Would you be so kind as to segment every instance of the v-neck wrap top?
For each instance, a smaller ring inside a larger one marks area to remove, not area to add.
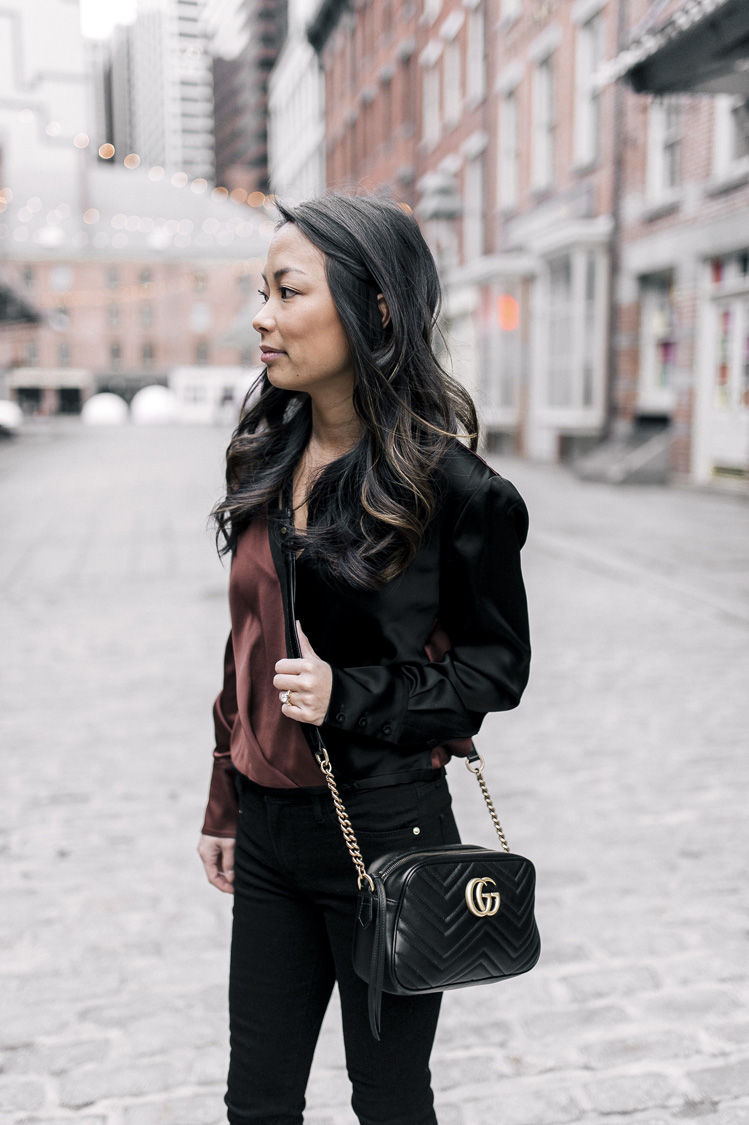
[[[456,440],[440,464],[439,503],[416,558],[399,576],[375,591],[352,587],[303,553],[296,562],[296,593],[292,606],[285,538],[294,516],[288,508],[271,509],[266,519],[253,519],[240,537],[232,561],[229,591],[231,630],[225,652],[223,689],[214,703],[215,746],[213,771],[203,833],[231,838],[236,832],[237,800],[234,779],[237,771],[260,785],[275,788],[316,787],[325,784],[313,754],[309,728],[283,715],[273,680],[277,660],[296,654],[291,636],[295,614],[316,653],[332,667],[333,682],[329,706],[320,731],[342,790],[397,784],[430,777],[454,755],[465,755],[486,714],[516,707],[528,680],[530,657],[529,627],[519,555],[528,531],[527,509],[516,488]]]

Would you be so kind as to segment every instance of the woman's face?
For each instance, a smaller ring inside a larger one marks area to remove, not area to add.
[[[291,223],[286,223],[274,236],[270,244],[264,274],[264,303],[252,322],[261,337],[261,359],[267,366],[268,378],[273,385],[283,389],[308,392],[337,390],[350,396],[353,392],[354,374],[351,352],[327,282],[324,255]]]

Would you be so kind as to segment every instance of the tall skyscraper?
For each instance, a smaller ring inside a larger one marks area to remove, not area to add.
[[[190,179],[199,178],[214,182],[213,103],[212,57],[209,50],[210,32],[205,18],[207,0],[139,0],[136,19],[133,23],[115,29],[109,48],[108,76],[110,108],[105,125],[110,134],[98,140],[114,143],[116,162],[133,152],[146,164],[163,166],[169,173],[184,172]]]

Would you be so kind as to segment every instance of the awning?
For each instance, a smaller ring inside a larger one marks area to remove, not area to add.
[[[687,0],[666,22],[635,37],[629,47],[600,69],[597,78],[602,86],[622,78],[636,91],[662,95],[676,93],[723,93],[749,97],[749,0]]]
[[[37,324],[41,319],[39,313],[19,295],[13,291],[11,287],[3,283],[0,286],[0,326],[9,326],[23,324]]]

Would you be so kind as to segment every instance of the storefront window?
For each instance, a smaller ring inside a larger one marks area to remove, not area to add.
[[[549,353],[548,376],[548,403],[553,406],[570,406],[572,401],[572,347],[573,339],[572,276],[571,259],[568,255],[550,261],[549,268]]]

